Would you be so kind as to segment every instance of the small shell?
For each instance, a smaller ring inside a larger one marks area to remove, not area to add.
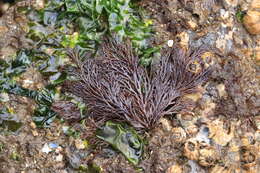
[[[245,26],[249,33],[254,34],[260,34],[260,10],[259,12],[260,6],[260,1],[258,0],[254,0],[251,5],[251,7],[250,9],[244,17],[243,20],[243,22]]]

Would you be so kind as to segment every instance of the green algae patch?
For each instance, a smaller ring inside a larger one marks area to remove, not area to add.
[[[144,145],[142,139],[141,139],[133,128],[130,128],[123,124],[115,123],[108,121],[102,128],[97,131],[97,137],[107,142],[114,148],[121,152],[127,159],[130,162],[136,166],[139,162],[142,156],[143,150]]]

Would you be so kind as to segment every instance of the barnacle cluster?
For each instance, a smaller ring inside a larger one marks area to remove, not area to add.
[[[170,115],[184,108],[187,103],[183,101],[182,96],[196,91],[196,87],[206,79],[210,73],[211,69],[206,67],[201,55],[206,52],[206,48],[201,48],[195,51],[184,51],[176,46],[163,52],[159,63],[152,65],[148,69],[139,64],[139,58],[132,50],[130,41],[124,44],[114,40],[106,39],[103,44],[99,56],[95,58],[84,58],[87,60],[81,61],[82,57],[75,51],[70,51],[69,56],[77,66],[71,72],[78,80],[71,82],[69,81],[65,83],[64,90],[81,98],[88,108],[88,114],[97,122],[104,122],[108,120],[121,121],[128,123],[137,129],[149,129],[155,127],[161,117],[165,115]],[[195,65],[196,69],[190,70]]]
[[[197,161],[201,166],[208,167],[213,166],[219,157],[214,147],[204,142],[199,141],[194,138],[190,138],[192,139],[187,140],[184,146],[184,154],[188,159]]]

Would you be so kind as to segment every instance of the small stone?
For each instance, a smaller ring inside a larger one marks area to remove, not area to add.
[[[48,153],[47,154],[52,151],[52,150],[47,143],[45,143],[41,151],[44,153]]]
[[[46,143],[45,143],[41,151],[48,154],[50,152],[55,150],[56,151],[59,147],[59,145],[55,143],[48,143],[50,144]]]
[[[43,9],[45,5],[45,1],[43,0],[36,0],[34,4],[33,3],[34,8],[36,8],[38,10]]]
[[[197,29],[198,26],[196,22],[195,24],[195,22],[191,20],[187,22],[190,28],[194,30]]]
[[[55,143],[49,143],[49,147],[52,149],[54,149],[58,148],[59,145]]]
[[[69,129],[69,126],[63,126],[62,129],[63,133],[67,134]]]
[[[58,146],[55,151],[57,153],[59,153],[63,150],[62,147]]]
[[[37,126],[36,125],[34,122],[31,122],[30,125],[31,128],[36,129]]]
[[[56,156],[56,158],[55,158],[57,162],[61,162],[63,159],[63,155],[62,154],[58,154],[60,155]]]
[[[220,84],[216,86],[217,89],[220,97],[222,97],[228,94],[226,92],[225,89],[225,85],[224,84]]]
[[[225,9],[220,9],[220,17],[224,20],[229,18],[229,12],[224,10]]]
[[[167,45],[169,46],[167,47],[172,47],[174,43],[174,41],[172,40],[168,40]]]
[[[10,5],[9,3],[6,3],[1,6],[1,10],[5,12],[6,11],[9,9]]]

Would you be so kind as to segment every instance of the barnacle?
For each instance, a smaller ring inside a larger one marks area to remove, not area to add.
[[[206,143],[202,141],[198,141],[196,138],[192,138],[188,140],[187,140],[185,144],[184,145],[184,157],[185,155],[188,159],[196,161],[202,166],[207,167],[213,166],[217,160],[218,159],[218,155],[215,148]]]
[[[258,153],[257,149],[253,146],[243,146],[240,148],[240,152],[241,164],[242,168],[247,169],[249,169],[255,166],[257,161]]]
[[[79,80],[72,82],[66,82],[64,86],[64,90],[82,98],[88,109],[89,115],[97,122],[103,123],[108,120],[120,121],[126,122],[134,127],[138,129],[149,129],[154,127],[159,121],[162,116],[176,113],[185,107],[186,103],[182,99],[183,95],[192,93],[196,91],[196,87],[206,79],[210,72],[210,68],[207,68],[203,65],[201,55],[206,51],[203,47],[195,51],[184,51],[176,46],[163,52],[159,63],[152,66],[148,69],[139,64],[139,57],[133,53],[130,41],[124,44],[107,38],[102,45],[100,55],[96,58],[87,58],[84,62],[76,51],[70,51],[69,56],[77,66],[71,73]],[[190,70],[189,64],[200,63],[200,69],[195,72]]]
[[[166,170],[166,173],[180,173],[184,172],[181,166],[176,164],[177,165],[173,165]]]
[[[201,166],[208,167],[213,166],[215,163],[218,157],[217,154],[216,150],[211,146],[205,143],[200,143],[200,147],[199,154],[198,162]]]
[[[254,34],[259,34],[260,32],[260,14],[259,10],[260,6],[260,1],[258,0],[253,0],[251,4],[251,7],[243,19],[243,22],[245,26],[249,33]]]
[[[174,142],[178,142],[181,143],[185,141],[186,137],[187,136],[185,131],[184,129],[179,127],[174,127],[176,128],[172,128],[171,132],[172,130],[172,137]]]
[[[187,140],[184,146],[184,157],[185,155],[188,159],[193,160],[198,160],[199,156],[199,143],[196,139],[192,138],[188,140]]]

